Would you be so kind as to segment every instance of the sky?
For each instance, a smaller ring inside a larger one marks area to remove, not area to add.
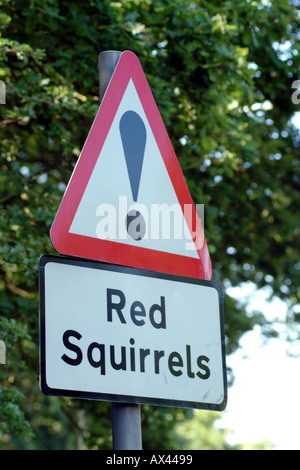
[[[299,430],[300,414],[299,400],[300,394],[300,356],[292,357],[288,353],[288,349],[300,354],[300,340],[295,340],[291,345],[280,339],[268,340],[267,345],[261,336],[260,327],[255,327],[253,331],[245,334],[241,341],[241,348],[234,354],[227,357],[227,365],[233,368],[235,383],[228,391],[228,402],[227,407],[218,423],[220,427],[229,428],[234,432],[227,437],[230,444],[250,442],[257,443],[263,439],[267,439],[272,442],[277,450],[300,450],[300,434]],[[284,318],[286,313],[286,305],[278,299],[271,302],[266,301],[268,290],[256,291],[254,284],[248,283],[241,288],[231,289],[230,294],[239,298],[251,293],[251,300],[248,305],[249,309],[259,309],[263,311],[268,319]]]
[[[254,330],[244,335],[240,342],[240,349],[234,354],[226,358],[227,366],[232,367],[235,380],[234,385],[228,389],[228,404],[218,423],[220,427],[228,428],[233,430],[232,434],[227,437],[230,444],[250,442],[257,443],[263,439],[267,439],[273,443],[276,450],[300,450],[300,433],[299,429],[300,417],[300,408],[299,404],[300,392],[300,338],[295,338],[292,344],[280,339],[271,339],[265,344],[259,327],[255,327]],[[256,290],[255,285],[251,283],[247,283],[240,288],[231,288],[227,292],[234,297],[246,300],[248,309],[263,311],[267,319],[274,321],[277,317],[282,320],[286,317],[287,308],[285,304],[277,298],[271,302],[266,301],[269,293],[268,289]],[[300,129],[300,112],[294,114],[292,121],[294,125]],[[287,353],[293,351],[293,356]]]

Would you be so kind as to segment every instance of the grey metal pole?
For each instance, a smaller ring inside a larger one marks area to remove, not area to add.
[[[113,440],[113,446],[114,450],[142,450],[142,445],[141,420],[140,405],[136,404],[120,403],[112,403],[112,418]]]
[[[99,54],[98,58],[99,80],[99,89],[100,101],[102,101],[104,95],[113,73],[116,66],[120,57],[121,53],[120,51],[104,51]]]
[[[140,405],[136,404],[118,403],[112,403],[111,407],[112,411],[112,424],[113,444],[114,450],[142,450],[141,424],[141,416]],[[99,89],[100,101],[102,101],[107,87],[120,57],[121,53],[120,51],[102,51],[98,57],[99,79]]]

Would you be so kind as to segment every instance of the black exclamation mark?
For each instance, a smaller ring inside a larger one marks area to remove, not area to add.
[[[126,163],[132,194],[133,201],[137,202],[143,163],[146,143],[146,129],[143,121],[137,113],[133,111],[127,111],[121,116],[119,127]],[[132,210],[127,214],[126,221],[126,228],[129,235],[136,241],[140,240],[144,237],[146,230],[145,220],[140,212],[136,210]]]

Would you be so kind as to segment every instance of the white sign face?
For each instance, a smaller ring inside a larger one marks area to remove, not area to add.
[[[44,394],[117,401],[220,410],[225,409],[227,393],[222,304],[222,293],[218,284],[210,282],[101,263],[48,256],[43,256],[40,261],[41,355],[41,387]]]
[[[134,246],[138,245],[137,241],[129,236],[126,231],[125,220],[127,212],[131,209],[140,211],[147,223],[145,228],[146,232],[138,242],[139,247],[192,257],[200,260],[194,244],[171,181],[135,88],[132,80],[130,80],[101,152],[101,155],[96,164],[70,228],[69,232],[87,237],[116,241]],[[140,116],[145,126],[146,137],[145,144],[145,149],[138,193],[139,197],[136,202],[132,199],[130,182],[127,176],[126,163],[120,135],[119,124],[122,116],[128,109]],[[168,215],[174,211],[176,215],[176,225],[171,223],[172,216],[167,217],[168,226],[159,226],[161,213],[165,207],[169,209]],[[171,235],[162,237],[165,232]],[[102,205],[98,201],[105,201]]]

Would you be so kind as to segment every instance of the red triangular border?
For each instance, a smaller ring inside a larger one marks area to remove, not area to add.
[[[161,154],[179,202],[183,210],[185,204],[191,204],[194,212],[193,217],[198,217],[189,191],[173,148],[141,65],[136,55],[129,51],[124,51],[121,56],[101,104],[70,180],[50,231],[50,236],[53,246],[60,254],[135,267],[160,272],[210,280],[212,271],[210,258],[206,242],[201,227],[201,233],[196,235],[195,246],[197,246],[200,259],[192,258],[129,245],[115,241],[103,240],[70,233],[69,230],[96,163],[130,79],[132,79]],[[191,221],[187,221],[188,226],[191,231]]]

